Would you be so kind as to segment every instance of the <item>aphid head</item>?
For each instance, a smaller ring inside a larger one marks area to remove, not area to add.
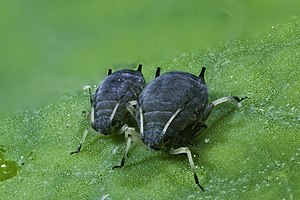
[[[172,145],[172,136],[174,135],[172,130],[170,128],[165,135],[164,133],[163,135],[163,131],[159,130],[149,130],[145,131],[141,139],[145,145],[147,145],[150,149],[157,150],[163,149],[166,148],[170,148]]]
[[[110,118],[106,117],[107,118],[102,118],[96,119],[92,125],[92,127],[93,129],[101,134],[107,135],[111,134],[114,128],[112,124],[112,122]]]
[[[145,145],[146,145],[151,149],[158,150],[162,148],[163,148],[164,144],[163,138],[162,131],[158,130],[148,130],[146,131],[145,131],[141,139]]]

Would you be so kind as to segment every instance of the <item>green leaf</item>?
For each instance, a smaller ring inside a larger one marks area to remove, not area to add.
[[[229,103],[216,107],[207,122],[208,128],[203,134],[192,142],[191,150],[195,156],[194,161],[198,167],[196,171],[206,192],[201,192],[195,185],[186,156],[182,155],[170,155],[166,152],[158,152],[150,151],[136,143],[132,148],[124,169],[111,170],[112,166],[118,164],[122,156],[125,144],[123,136],[97,136],[93,133],[88,135],[81,153],[70,157],[70,152],[75,149],[85,128],[89,126],[89,104],[88,93],[81,90],[74,95],[64,98],[57,104],[46,107],[34,113],[25,113],[0,122],[0,199],[151,199],[300,199],[300,169],[300,106],[299,102],[300,90],[300,54],[300,19],[296,18],[287,23],[271,29],[270,33],[253,41],[230,42],[214,49],[191,52],[160,63],[163,71],[182,70],[198,74],[202,65],[207,67],[206,80],[210,93],[210,101],[227,95],[248,96],[239,109],[235,103]],[[147,79],[153,77],[155,69],[145,66]]]

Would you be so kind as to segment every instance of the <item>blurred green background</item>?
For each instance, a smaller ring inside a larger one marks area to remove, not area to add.
[[[157,61],[192,50],[212,47],[224,42],[237,39],[250,39],[270,29],[273,25],[282,23],[300,11],[300,0],[261,0],[217,0],[207,1],[191,0],[187,1],[177,0],[163,0],[139,1],[135,0],[119,1],[100,1],[92,0],[88,1],[60,0],[45,1],[23,0],[0,0],[0,118],[4,118],[25,110],[34,110],[38,108],[55,102],[65,94],[80,90],[86,84],[96,84],[105,76],[107,67],[115,69],[143,63],[147,67],[157,67],[152,65]]]

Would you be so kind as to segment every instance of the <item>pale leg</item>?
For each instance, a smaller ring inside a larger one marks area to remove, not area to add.
[[[204,113],[204,115],[201,121],[206,121],[206,120],[209,116],[214,107],[222,103],[224,103],[230,101],[235,101],[239,103],[240,102],[248,98],[248,97],[239,98],[236,96],[230,96],[226,97],[223,97],[214,101],[210,104],[207,107]]]
[[[70,155],[77,153],[79,153],[82,147],[83,143],[84,142],[88,132],[89,132],[89,128],[86,128],[83,133],[82,137],[78,146],[76,150],[70,153]],[[93,97],[91,92],[91,88],[92,87],[88,86],[87,87],[89,91],[89,94],[91,106],[92,107],[91,112],[90,118],[92,125],[94,122],[94,116],[93,101]]]
[[[127,110],[129,111],[134,118],[136,118],[136,108],[135,110],[134,106],[137,105],[137,101],[135,100],[131,100],[133,101],[129,101],[126,105]]]
[[[170,152],[172,154],[187,154],[188,158],[191,168],[192,172],[194,176],[195,181],[198,187],[203,191],[204,191],[203,187],[200,185],[198,177],[195,171],[195,167],[192,157],[191,153],[188,147],[182,147],[175,149],[171,149]]]
[[[86,129],[85,129],[81,139],[79,145],[76,150],[70,153],[70,155],[77,153],[79,153],[81,149],[83,143],[86,137],[89,130],[88,128]]]
[[[125,164],[125,159],[127,158],[129,149],[130,149],[131,143],[132,141],[136,141],[138,139],[138,135],[139,133],[134,130],[136,129],[126,126],[128,125],[124,125],[118,132],[120,135],[123,132],[125,132],[125,137],[127,141],[126,144],[125,150],[122,158],[121,163],[120,165],[115,166],[114,165],[112,169],[119,168],[123,168]]]

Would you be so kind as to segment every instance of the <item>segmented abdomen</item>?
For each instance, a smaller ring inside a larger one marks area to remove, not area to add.
[[[144,89],[139,98],[139,102],[138,107],[141,107],[143,112],[143,117],[144,131],[152,129],[151,130],[163,129],[165,125],[172,116],[178,109],[182,109],[172,122],[169,127],[179,133],[188,125],[195,122],[203,113],[207,104],[207,88],[204,82],[199,79],[199,78],[183,72],[170,72],[157,78]],[[140,127],[140,115],[138,111],[137,116],[137,120]]]
[[[93,97],[94,119],[104,118],[111,117],[114,109],[118,103],[119,105],[113,117],[113,121],[117,121],[119,122],[126,123],[127,117],[128,112],[126,108],[126,103],[132,100],[137,100],[137,95],[139,95],[144,87],[145,83],[141,73],[136,71],[130,70],[121,70],[114,73],[107,77],[97,89]]]

